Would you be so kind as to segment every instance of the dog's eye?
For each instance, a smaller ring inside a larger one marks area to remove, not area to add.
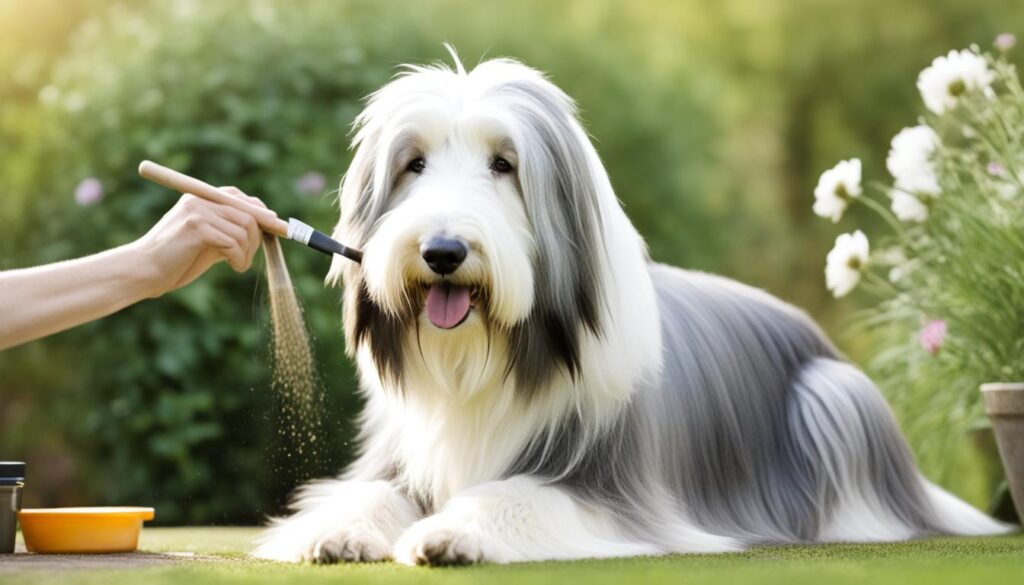
[[[420,157],[411,161],[407,166],[407,170],[417,174],[422,173],[425,167],[425,158]]]
[[[501,157],[495,157],[490,166],[490,168],[494,173],[505,174],[513,172],[514,168],[509,161]]]

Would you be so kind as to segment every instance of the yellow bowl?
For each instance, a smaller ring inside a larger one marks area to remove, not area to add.
[[[27,550],[36,553],[106,553],[129,552],[136,550],[143,521],[154,519],[154,509],[142,507],[72,507],[70,508],[26,509],[19,511],[18,517]]]

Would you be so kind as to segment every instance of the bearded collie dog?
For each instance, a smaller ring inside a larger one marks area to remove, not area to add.
[[[840,354],[805,313],[759,290],[730,280],[655,263],[613,192],[608,176],[577,115],[575,103],[541,73],[510,59],[489,60],[467,72],[452,51],[455,65],[412,66],[374,94],[355,122],[354,159],[342,183],[337,237],[365,251],[362,265],[336,259],[328,279],[344,284],[344,330],[365,401],[359,457],[340,478],[313,482],[297,491],[290,517],[274,520],[253,554],[259,558],[316,563],[383,561],[435,565],[734,551],[759,544],[894,541],[941,534],[984,535],[1009,530],[922,477],[886,403],[872,382]]]

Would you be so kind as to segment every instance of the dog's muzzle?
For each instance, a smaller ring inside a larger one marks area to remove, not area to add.
[[[425,301],[425,311],[432,324],[441,329],[453,329],[465,321],[468,317],[472,307],[472,295],[469,287],[451,282],[445,278],[453,273],[462,265],[468,254],[468,246],[459,239],[447,236],[437,235],[425,240],[420,248],[421,256],[431,271],[443,279],[429,285]]]
[[[420,248],[421,256],[433,272],[441,276],[445,276],[454,272],[464,261],[468,253],[468,248],[463,242],[455,238],[443,236],[434,236],[423,243]]]

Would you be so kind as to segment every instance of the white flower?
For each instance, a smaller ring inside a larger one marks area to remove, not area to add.
[[[931,161],[932,156],[940,143],[940,139],[933,129],[926,125],[919,125],[901,130],[892,140],[886,163],[887,168],[894,178],[896,188],[903,191],[927,198],[939,195],[941,192],[936,171]]]
[[[860,159],[851,159],[840,162],[822,174],[814,191],[815,202],[812,209],[816,215],[838,222],[853,198],[861,195],[861,182],[862,168]]]
[[[918,198],[906,192],[896,189],[890,192],[891,200],[891,209],[898,219],[905,222],[922,222],[927,219],[929,212],[928,206]]]
[[[956,106],[959,97],[969,91],[981,91],[987,95],[991,95],[991,84],[995,76],[989,69],[984,57],[969,50],[954,51],[949,52],[947,56],[939,56],[925,69],[919,74],[917,85],[926,107],[933,112],[940,115]]]
[[[827,255],[825,272],[826,278],[826,285],[836,298],[843,297],[856,287],[867,264],[869,255],[869,241],[863,232],[858,230],[852,234],[842,234],[836,239],[835,246]]]

